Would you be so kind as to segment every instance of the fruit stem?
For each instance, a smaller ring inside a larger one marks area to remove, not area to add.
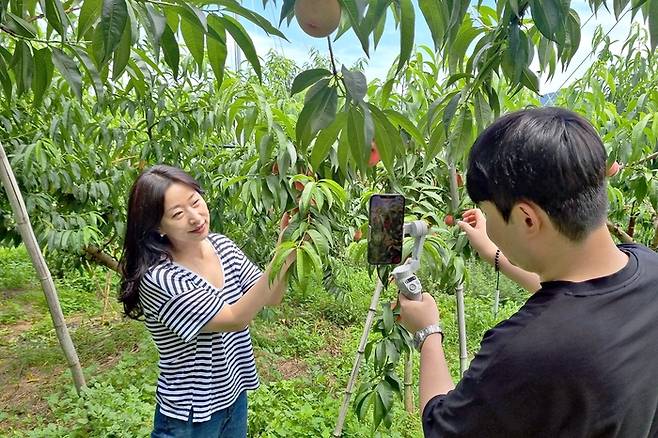
[[[332,47],[330,36],[327,36],[328,47],[332,66],[333,74],[335,76],[337,76],[337,69],[335,64],[335,60]]]

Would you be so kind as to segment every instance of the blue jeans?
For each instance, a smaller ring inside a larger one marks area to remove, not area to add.
[[[247,438],[247,396],[245,390],[238,397],[233,405],[215,412],[208,421],[197,423],[192,423],[192,410],[188,421],[184,421],[168,417],[164,415],[160,412],[160,406],[156,404],[156,410],[154,420],[154,429],[151,434],[151,438]]]

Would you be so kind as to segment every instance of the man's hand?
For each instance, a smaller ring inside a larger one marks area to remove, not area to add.
[[[413,335],[417,331],[430,325],[439,323],[439,310],[433,297],[427,293],[423,293],[421,301],[410,300],[403,295],[399,293],[400,317],[400,324],[404,327]]]
[[[462,216],[464,220],[458,222],[459,227],[464,231],[472,248],[485,260],[493,264],[493,260],[497,249],[496,245],[491,241],[487,234],[486,227],[486,219],[480,209],[475,208],[465,211]]]

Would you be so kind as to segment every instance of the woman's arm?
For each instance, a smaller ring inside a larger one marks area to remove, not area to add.
[[[272,267],[271,261],[266,270],[247,292],[234,304],[224,306],[207,324],[202,327],[201,332],[236,331],[244,329],[254,318],[264,306],[280,304],[287,286],[287,272],[295,259],[296,253],[294,250],[283,264],[281,270],[275,280],[270,285],[269,278]],[[281,243],[281,237],[289,221],[289,214],[285,213],[280,223],[280,235],[277,243]]]

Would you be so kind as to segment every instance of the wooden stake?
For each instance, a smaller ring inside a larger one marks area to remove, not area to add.
[[[86,386],[85,380],[77,354],[66,324],[53,280],[35,236],[27,212],[24,201],[2,144],[0,142],[0,178],[5,189],[22,238],[42,286],[56,333],[72,374],[76,390],[79,394],[82,388]]]

